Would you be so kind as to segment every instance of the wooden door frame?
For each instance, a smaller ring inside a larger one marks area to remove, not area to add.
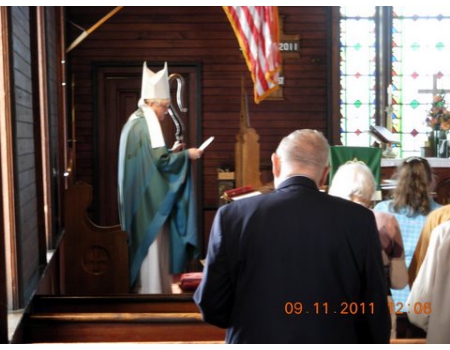
[[[93,124],[93,200],[92,204],[93,212],[93,220],[98,222],[99,198],[99,171],[98,167],[100,154],[99,136],[99,100],[100,96],[99,91],[100,86],[99,75],[102,69],[127,67],[138,68],[142,68],[142,61],[137,62],[97,62],[92,64]],[[197,62],[169,62],[169,69],[175,73],[177,67],[190,68],[195,71],[195,91],[194,96],[189,96],[189,103],[187,108],[194,108],[195,112],[195,140],[192,139],[190,147],[201,144],[202,140],[202,100],[201,93],[202,89],[201,85],[202,81],[202,64]],[[202,200],[203,186],[203,163],[201,159],[193,163],[195,167],[196,175],[195,191],[197,207],[196,219],[198,231],[198,241],[199,247],[203,247],[203,204]],[[148,66],[162,67],[165,62],[155,62],[147,61]]]
[[[13,146],[14,141],[12,119],[12,108],[13,92],[11,89],[11,81],[10,22],[10,8],[0,7],[0,54],[2,61],[0,64],[0,80],[1,84],[0,91],[3,97],[0,103],[0,110],[2,117],[0,120],[0,159],[2,166],[0,176],[2,184],[2,198],[2,212],[3,220],[2,227],[4,243],[4,256],[6,269],[6,273],[5,277],[7,289],[7,307],[11,310],[19,307],[20,298],[19,285],[18,256],[16,240],[16,214],[14,161]]]

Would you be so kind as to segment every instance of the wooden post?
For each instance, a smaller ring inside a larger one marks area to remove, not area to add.
[[[241,103],[240,126],[240,130],[236,137],[235,152],[235,173],[236,187],[251,185],[255,188],[261,187],[262,185],[260,178],[260,155],[259,136],[254,128],[250,127],[247,101],[244,84],[244,80],[242,77],[241,88]]]

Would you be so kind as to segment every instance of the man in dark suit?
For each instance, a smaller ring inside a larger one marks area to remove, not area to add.
[[[325,182],[329,169],[329,146],[322,134],[313,130],[298,130],[283,139],[272,157],[275,192],[240,200],[219,208],[211,232],[203,279],[194,296],[205,321],[226,329],[226,343],[389,343],[390,320],[378,232],[372,212],[362,206],[318,191]]]

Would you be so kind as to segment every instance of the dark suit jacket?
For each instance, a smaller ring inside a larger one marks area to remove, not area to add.
[[[296,176],[285,180],[275,192],[237,201],[222,207],[218,210],[212,227],[203,279],[194,296],[205,321],[222,328],[227,328],[226,342],[234,343],[389,343],[390,320],[379,238],[373,213],[360,205],[320,192],[314,182],[306,177]]]

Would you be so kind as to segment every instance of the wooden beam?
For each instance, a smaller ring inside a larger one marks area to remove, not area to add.
[[[71,45],[67,48],[66,53],[70,52],[73,49],[77,46],[89,35],[105,22],[123,8],[123,6],[117,6],[117,7],[105,16],[99,21],[86,31],[83,32],[78,38],[73,41]]]

